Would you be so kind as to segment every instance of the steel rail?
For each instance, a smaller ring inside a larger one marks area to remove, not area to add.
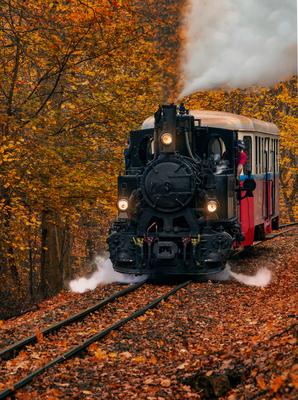
[[[298,222],[291,222],[291,223],[279,225],[279,228],[284,228],[285,227],[298,225]]]
[[[45,336],[55,332],[64,327],[81,320],[90,314],[100,309],[106,305],[127,294],[137,289],[144,284],[146,280],[141,281],[141,282],[131,285],[124,289],[116,293],[115,293],[96,304],[66,319],[52,325],[40,331],[43,336]],[[38,339],[36,333],[19,341],[3,349],[0,353],[0,359],[8,360],[12,358],[17,354],[25,347],[31,344],[36,343]]]
[[[13,395],[18,390],[24,387],[29,383],[36,377],[52,367],[69,359],[75,356],[83,351],[91,344],[102,339],[106,336],[111,332],[120,328],[127,323],[133,320],[146,313],[150,309],[155,308],[161,301],[166,300],[172,295],[181,289],[187,286],[192,282],[190,280],[176,286],[168,292],[149,303],[144,307],[137,310],[127,317],[120,320],[114,324],[92,336],[85,341],[81,344],[72,348],[72,349],[59,356],[42,367],[36,370],[24,378],[15,383],[11,388],[8,388],[1,392],[0,393],[0,400],[8,397]]]
[[[289,228],[291,229],[284,230],[280,232],[273,234],[272,235],[268,237],[263,240],[259,241],[253,243],[252,247],[256,246],[267,241],[271,240],[288,232],[290,232],[294,230],[296,228]],[[284,227],[290,226],[288,225],[284,225]],[[292,225],[293,224],[289,225],[292,226]]]

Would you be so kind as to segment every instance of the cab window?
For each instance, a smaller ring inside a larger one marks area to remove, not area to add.
[[[223,140],[219,137],[215,137],[211,138],[208,144],[208,150],[209,156],[213,157],[215,161],[219,161],[224,158],[224,157],[226,153],[226,148]]]

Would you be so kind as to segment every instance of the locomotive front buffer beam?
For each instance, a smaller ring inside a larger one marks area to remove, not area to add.
[[[232,238],[227,232],[207,233],[193,237],[189,236],[179,236],[174,238],[166,235],[153,234],[149,236],[137,237],[132,234],[121,232],[114,232],[109,236],[110,255],[115,270],[122,273],[134,274],[147,274],[152,275],[156,274],[171,275],[187,274],[190,275],[204,275],[211,272],[216,273],[223,269],[230,252],[232,245]]]

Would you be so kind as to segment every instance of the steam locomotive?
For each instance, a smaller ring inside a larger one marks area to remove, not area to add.
[[[142,129],[130,133],[129,147],[126,151],[126,162],[125,175],[118,177],[118,218],[111,226],[108,239],[110,256],[115,270],[127,274],[146,274],[150,276],[177,275],[203,276],[218,272],[223,269],[233,248],[251,245],[256,237],[262,238],[274,228],[278,227],[279,214],[278,203],[278,128],[273,124],[229,113],[209,111],[187,111],[183,104],[178,107],[172,104],[161,106],[154,116],[144,121]],[[247,160],[244,170],[240,176],[237,175],[238,140],[244,141]]]

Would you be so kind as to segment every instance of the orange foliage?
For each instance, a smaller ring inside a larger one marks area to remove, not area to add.
[[[122,153],[126,143],[128,131],[137,128],[145,117],[151,114],[161,102],[173,101],[176,97],[179,78],[178,56],[181,0],[161,0],[158,5],[152,0],[133,2],[126,0],[86,0],[54,0],[2,0],[0,6],[0,246],[0,263],[5,266],[4,271],[14,270],[15,276],[40,262],[40,253],[52,250],[42,246],[41,235],[42,214],[53,215],[52,223],[70,227],[76,254],[87,255],[86,244],[88,240],[95,243],[95,251],[102,249],[110,218],[114,217],[117,176],[123,168]],[[237,90],[226,93],[222,91],[199,93],[186,99],[189,108],[225,110],[276,122],[281,129],[281,173],[284,210],[288,206],[290,219],[297,218],[297,207],[294,203],[293,190],[297,187],[296,162],[298,154],[297,135],[292,134],[298,126],[294,111],[295,79],[277,85],[274,89],[260,89],[256,92]]]
[[[3,0],[0,5],[0,176],[0,243],[1,263],[18,271],[27,263],[38,264],[40,256],[42,214],[53,215],[52,222],[71,227],[73,236],[88,239],[89,233],[81,234],[91,229],[97,252],[102,247],[110,218],[114,216],[117,176],[123,167],[122,154],[129,130],[138,127],[142,120],[155,109],[158,103],[169,100],[163,95],[165,86],[169,95],[175,91],[175,56],[178,46],[174,35],[179,21],[176,2],[161,1],[157,10],[155,1],[147,0],[140,2],[121,1],[37,0],[24,2],[20,0]],[[161,41],[172,43],[169,49],[160,45]]]

